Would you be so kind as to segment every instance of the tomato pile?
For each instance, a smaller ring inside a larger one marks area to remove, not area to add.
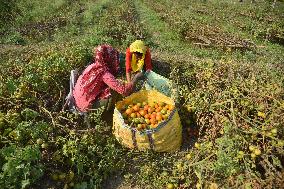
[[[117,109],[121,112],[124,119],[124,122],[132,127],[138,129],[136,130],[141,131],[147,129],[152,129],[156,128],[159,124],[167,119],[174,108],[174,105],[168,104],[167,104],[163,102],[156,103],[158,102],[149,103],[144,101],[144,102],[133,103],[128,105],[124,105]]]

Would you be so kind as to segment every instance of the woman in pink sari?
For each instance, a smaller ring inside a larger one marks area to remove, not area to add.
[[[119,81],[115,77],[117,76],[119,69],[119,52],[111,46],[107,45],[100,45],[94,50],[95,58],[93,59],[93,63],[88,66],[79,77],[77,81],[73,91],[73,95],[77,109],[82,112],[86,112],[90,109],[106,106],[107,111],[111,105],[113,100],[112,96],[111,89],[122,95],[126,96],[130,94],[133,90],[134,86],[138,80],[144,78],[142,73],[137,73],[131,82],[125,84]]]

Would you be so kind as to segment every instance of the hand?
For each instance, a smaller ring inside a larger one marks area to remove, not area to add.
[[[145,76],[143,72],[141,72],[137,73],[134,77],[133,80],[137,80],[135,81],[140,80],[146,79],[145,78]]]
[[[140,80],[144,80],[145,78],[145,76],[143,72],[140,72],[136,74],[133,78],[132,82],[135,84]]]

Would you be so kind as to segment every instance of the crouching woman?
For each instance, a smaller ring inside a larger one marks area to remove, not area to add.
[[[79,77],[76,83],[73,91],[73,95],[77,109],[82,112],[87,112],[91,109],[95,109],[104,106],[108,112],[114,103],[113,91],[125,96],[129,95],[133,90],[134,86],[138,80],[143,78],[143,74],[141,73],[135,75],[133,79],[129,82],[125,84],[116,79],[118,73],[120,68],[119,56],[119,52],[111,46],[107,45],[99,45],[94,51],[95,56],[92,63],[87,67]]]

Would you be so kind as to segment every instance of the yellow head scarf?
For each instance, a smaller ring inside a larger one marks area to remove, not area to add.
[[[135,72],[139,71],[143,69],[145,56],[146,52],[146,47],[143,41],[139,40],[137,40],[131,44],[130,47],[130,52],[134,54],[132,54],[131,65],[133,72]],[[136,57],[134,53],[135,52],[143,53],[142,58],[140,60],[136,61]]]

